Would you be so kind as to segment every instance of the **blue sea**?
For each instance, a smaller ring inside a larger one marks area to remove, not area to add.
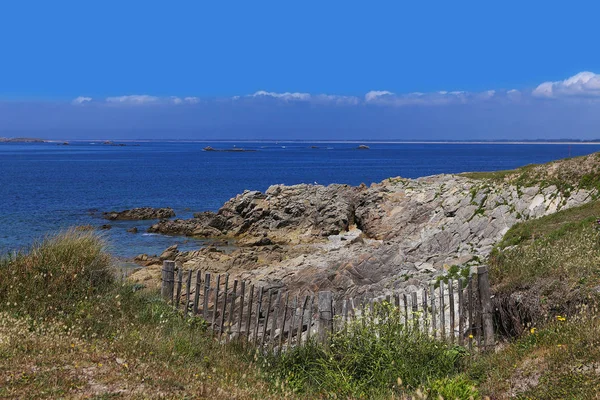
[[[371,184],[393,176],[412,178],[436,174],[509,169],[532,163],[542,163],[561,158],[600,151],[600,144],[542,144],[392,143],[368,143],[370,150],[357,150],[358,143],[252,142],[127,142],[125,146],[112,146],[89,141],[71,142],[68,146],[55,143],[0,143],[0,253],[24,248],[45,235],[75,225],[112,225],[112,229],[104,231],[112,253],[119,257],[129,258],[141,253],[158,254],[171,244],[179,244],[181,249],[193,249],[203,245],[203,241],[188,238],[146,234],[146,229],[155,221],[129,221],[109,222],[101,218],[102,211],[119,210],[144,206],[173,208],[178,217],[187,218],[197,211],[216,211],[226,201],[247,189],[264,191],[272,184],[319,183]],[[243,148],[254,152],[203,152],[205,146],[221,149]],[[141,233],[133,234],[125,231],[135,225]]]

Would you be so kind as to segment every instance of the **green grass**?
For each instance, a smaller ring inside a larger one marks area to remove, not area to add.
[[[284,392],[275,389],[262,377],[260,369],[252,367],[253,359],[232,346],[221,346],[206,334],[205,324],[198,318],[184,319],[154,293],[136,292],[134,286],[114,281],[110,258],[104,251],[104,243],[95,233],[86,231],[70,231],[37,243],[27,252],[3,257],[0,262],[0,398],[196,398],[201,397],[224,398],[279,398]]]
[[[280,356],[268,358],[272,382],[284,382],[287,387],[308,397],[375,398],[386,398],[406,396],[419,392],[426,398],[436,398],[440,395],[466,400],[471,396],[478,397],[478,393],[472,382],[460,373],[462,360],[468,355],[466,349],[441,342],[412,329],[406,329],[399,310],[387,304],[376,304],[374,313],[352,323],[331,338],[330,346],[326,348],[313,343],[301,348],[294,348]]]
[[[600,238],[597,221],[600,216],[600,202],[595,201],[582,206],[565,210],[537,219],[525,221],[514,225],[505,235],[502,241],[496,246],[489,259],[492,281],[496,292],[509,293],[520,288],[526,288],[533,285],[544,286],[548,292],[562,288],[568,291],[586,288],[592,288],[600,284]]]
[[[473,359],[466,369],[466,376],[476,383],[481,393],[497,399],[515,398],[520,399],[596,399],[600,390],[600,321],[597,317],[598,309],[589,309],[575,317],[555,321],[544,327],[529,331],[517,340],[504,347],[501,351]]]

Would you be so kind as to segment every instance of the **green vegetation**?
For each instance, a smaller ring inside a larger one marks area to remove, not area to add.
[[[461,362],[468,352],[463,348],[446,344],[422,334],[416,330],[405,328],[403,318],[398,309],[385,303],[376,305],[373,314],[369,314],[362,320],[354,321],[332,337],[329,349],[313,343],[301,348],[295,348],[278,357],[271,357],[268,361],[273,382],[284,382],[295,391],[310,397],[325,395],[346,398],[387,398],[420,392],[424,397],[437,399],[439,395],[453,394],[452,398],[467,399],[471,396],[479,397],[470,380],[460,374]]]
[[[205,332],[205,326],[199,318],[184,319],[154,293],[135,292],[133,286],[116,282],[111,275],[111,259],[104,253],[102,240],[92,232],[70,231],[35,245],[29,252],[5,257],[0,262],[0,398],[155,398],[159,397],[176,398],[281,398],[261,376],[259,369],[251,367],[252,361],[234,348],[219,346]]]
[[[538,185],[543,188],[554,185],[561,194],[566,198],[575,188],[590,189],[595,189],[595,196],[597,197],[600,190],[600,153],[595,153],[590,155],[558,160],[547,164],[533,164],[518,168],[514,170],[510,170],[487,172],[473,172],[460,174],[463,176],[473,179],[487,181],[495,183],[509,183],[519,187],[529,187]]]
[[[597,317],[598,309],[587,309],[573,319],[562,316],[543,328],[532,328],[521,337],[498,352],[474,359],[466,369],[466,376],[475,382],[481,393],[497,399],[517,398],[522,399],[596,399],[600,389],[600,322]]]
[[[490,257],[490,267],[496,292],[508,293],[515,290],[534,286],[545,289],[539,294],[547,295],[553,292],[560,295],[577,289],[592,288],[600,284],[600,242],[597,219],[600,214],[600,201],[595,201],[582,206],[565,210],[537,219],[517,223],[506,233],[502,241],[498,244]]]
[[[478,399],[488,395],[495,399],[595,398],[600,389],[600,324],[594,296],[600,283],[600,235],[595,224],[600,212],[600,201],[513,226],[488,260],[496,299],[502,300],[516,293],[531,319],[521,336],[489,354],[469,354],[466,349],[437,341],[405,327],[399,312],[387,303],[378,307],[362,321],[355,321],[333,337],[328,348],[313,343],[276,355],[262,356],[233,345],[223,346],[211,339],[201,318],[184,318],[160,299],[158,295],[114,279],[110,259],[104,251],[104,243],[94,232],[83,230],[67,232],[33,246],[29,252],[4,256],[0,261],[0,398],[218,398],[359,398]],[[464,275],[464,270],[452,265],[447,272],[454,279]]]

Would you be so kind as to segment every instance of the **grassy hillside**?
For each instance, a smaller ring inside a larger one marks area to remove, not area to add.
[[[596,201],[580,207],[561,211],[552,215],[515,224],[497,246],[488,260],[493,287],[496,323],[502,335],[519,338],[506,344],[497,354],[476,358],[468,368],[468,376],[477,382],[481,392],[499,399],[515,397],[526,399],[596,399],[600,390],[600,321],[598,317],[598,299],[600,292],[600,234],[599,230],[600,202]]]
[[[28,253],[4,257],[0,262],[0,398],[141,398],[196,398],[200,397],[223,398],[279,398],[283,392],[275,390],[252,365],[253,361],[234,349],[217,345],[208,336],[200,319],[182,319],[155,294],[136,293],[133,286],[116,283],[102,240],[93,233],[72,231],[47,240],[33,247]]]

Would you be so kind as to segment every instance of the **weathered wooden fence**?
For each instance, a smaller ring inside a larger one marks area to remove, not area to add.
[[[354,298],[337,298],[329,291],[292,296],[284,289],[267,289],[236,279],[231,282],[228,274],[214,276],[207,272],[176,269],[174,261],[164,261],[162,272],[162,297],[177,309],[181,309],[185,316],[201,316],[217,339],[224,342],[235,340],[273,351],[280,351],[290,346],[302,345],[312,338],[324,343],[334,330],[343,328],[348,322],[363,318],[376,304],[384,301],[396,307],[403,317],[406,328],[418,329],[440,339],[477,349],[484,350],[493,348],[495,342],[492,322],[490,290],[487,267],[479,267],[476,273],[465,279],[442,281],[425,289],[409,294],[391,294],[381,297],[370,297],[366,295]]]

